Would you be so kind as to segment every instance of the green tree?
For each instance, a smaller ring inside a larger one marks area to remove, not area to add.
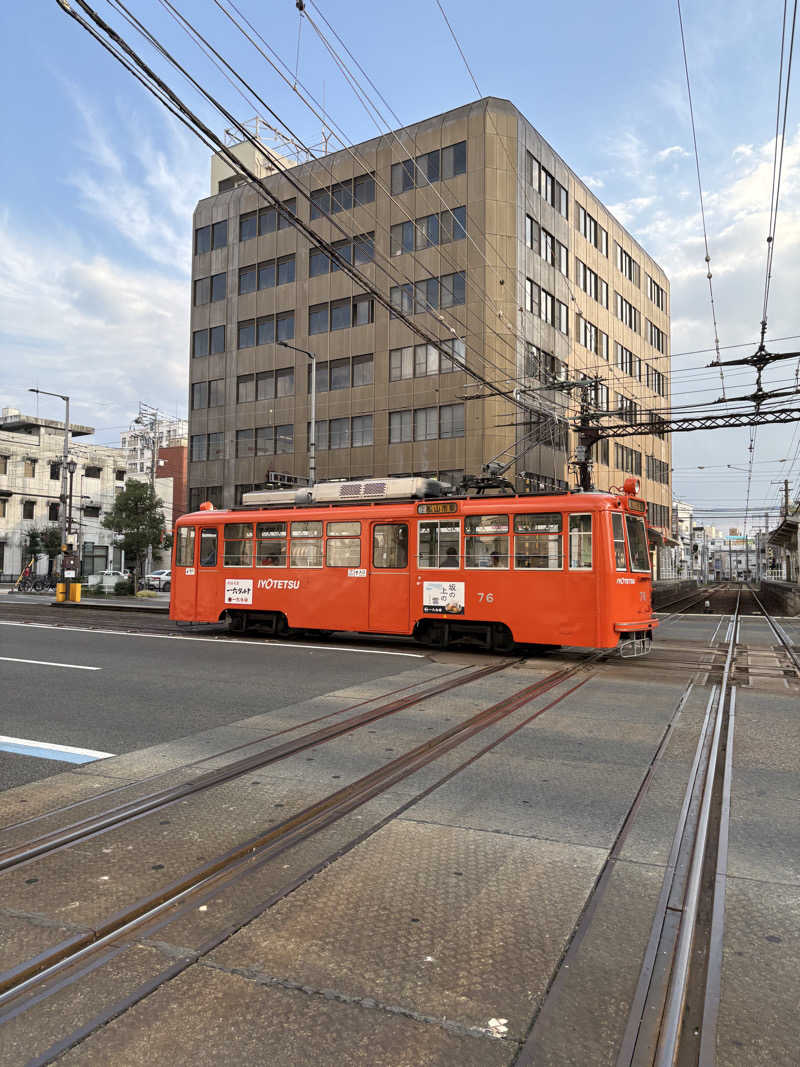
[[[162,502],[148,483],[130,479],[122,491],[116,496],[113,507],[103,519],[103,526],[114,531],[121,539],[120,543],[127,560],[134,559],[136,573],[141,574],[149,547],[158,549],[165,530]]]
[[[54,560],[58,557],[61,551],[61,528],[57,525],[49,525],[39,529],[33,527],[27,532],[25,545],[26,553],[26,561],[31,558],[46,555],[48,559],[48,575],[52,572]]]

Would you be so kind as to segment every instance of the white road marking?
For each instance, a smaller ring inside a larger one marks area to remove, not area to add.
[[[179,640],[227,643],[235,646],[246,645],[276,649],[307,649],[336,652],[347,652],[411,658],[427,658],[423,653],[409,653],[360,648],[340,645],[320,645],[302,644],[293,642],[257,641],[242,639],[231,641],[217,637],[192,636],[179,634],[150,634],[72,626],[60,626],[52,624],[18,622],[7,620],[0,620],[0,626],[53,629],[60,631],[72,631],[137,638]]]
[[[84,763],[113,756],[113,753],[43,742],[0,735],[0,751],[76,763]]]
[[[100,667],[80,665],[77,664],[35,660],[18,658],[14,657],[0,656],[0,661],[16,662],[37,665],[94,671],[98,671],[104,669]]]

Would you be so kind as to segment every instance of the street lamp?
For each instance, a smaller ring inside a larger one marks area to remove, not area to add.
[[[66,409],[65,414],[63,449],[63,457],[61,467],[61,533],[62,567],[63,571],[63,554],[66,550],[67,524],[67,501],[68,493],[67,489],[69,438],[69,408],[70,396],[33,388],[28,388],[30,392],[42,395],[48,395],[64,400]]]
[[[278,345],[304,354],[310,359],[312,371],[311,378],[311,401],[310,426],[308,446],[309,468],[309,485],[313,487],[315,483],[316,467],[315,445],[316,441],[316,429],[315,425],[316,407],[316,354],[282,341],[277,341]]]

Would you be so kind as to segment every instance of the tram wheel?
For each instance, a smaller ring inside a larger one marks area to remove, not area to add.
[[[227,612],[225,619],[225,623],[227,632],[240,634],[246,631],[248,622],[246,614],[242,612]]]
[[[514,646],[514,640],[513,635],[509,627],[504,624],[493,624],[491,632],[491,646],[493,651],[500,652],[509,652]]]

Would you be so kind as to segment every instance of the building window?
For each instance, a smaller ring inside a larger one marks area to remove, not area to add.
[[[84,474],[87,479],[100,479],[102,474],[102,468],[98,466],[86,466],[84,469]]]
[[[217,460],[224,459],[225,453],[225,436],[224,432],[216,432],[208,434],[208,460]]]
[[[407,159],[392,165],[391,172],[391,193],[397,194],[442,180],[447,180],[466,172],[466,140],[440,150],[434,150],[419,156],[415,160]]]
[[[25,500],[23,503],[23,509],[22,518],[25,520],[33,519],[35,516],[35,501],[29,500]]]
[[[661,353],[666,353],[666,334],[647,319],[646,322],[646,338],[649,343]]]
[[[619,271],[630,281],[638,287],[640,284],[640,271],[638,263],[633,258],[630,254],[624,251],[619,243],[615,241],[616,266]]]
[[[255,429],[242,429],[236,431],[236,458],[251,457],[255,455]]]
[[[608,234],[582,206],[578,205],[577,209],[576,226],[586,240],[600,251],[603,255],[608,256]]]
[[[225,325],[212,327],[209,331],[209,352],[211,355],[223,353],[225,350]]]
[[[257,236],[258,228],[258,211],[252,211],[239,216],[239,240],[244,241],[249,240]]]
[[[353,357],[352,362],[352,385],[354,388],[373,384],[373,371],[374,369],[373,356],[370,354]]]
[[[361,447],[368,446],[373,444],[373,415],[364,415],[356,416],[352,417],[351,436],[352,447]]]
[[[309,318],[308,331],[309,335],[328,332],[328,303],[321,303],[309,307]]]
[[[202,357],[209,355],[209,330],[202,330],[193,332],[192,343],[192,354],[193,358]]]
[[[60,504],[52,502],[48,504],[48,521],[53,522],[57,522],[59,517]]]
[[[123,481],[126,473],[125,469],[116,469],[115,472],[115,481]]]
[[[374,301],[372,297],[367,295],[355,296],[352,301],[352,325],[357,326],[369,324],[374,321]]]
[[[192,384],[191,399],[191,405],[193,410],[203,409],[208,407],[208,381],[198,382]]]
[[[615,452],[615,467],[623,472],[641,476],[642,471],[641,452],[615,442],[614,448]]]
[[[441,439],[456,438],[464,437],[464,403],[456,403],[458,404],[443,405],[439,408],[440,424],[440,430],[439,435]]]
[[[211,247],[211,227],[208,225],[195,229],[195,254],[201,254],[210,251]]]
[[[389,443],[397,443],[412,441],[412,411],[409,410],[389,412]]]
[[[50,481],[61,481],[61,464],[58,462],[50,462]],[[5,473],[5,471],[0,471],[0,473]]]
[[[213,224],[211,228],[211,248],[216,249],[226,247],[227,243],[227,220],[223,220]]]
[[[99,518],[100,514],[100,507],[95,505],[86,505],[83,510],[83,513],[86,518]]]
[[[209,408],[223,406],[225,401],[225,396],[224,379],[217,379],[209,381],[209,395],[208,404]]]
[[[237,377],[237,404],[254,401],[256,397],[255,392],[255,374],[249,374],[247,375],[241,375]]]
[[[192,435],[190,439],[190,459],[194,462],[206,461],[207,457],[207,435]]]
[[[276,435],[275,439],[276,445],[275,450],[277,454],[291,454],[294,450],[293,445],[294,429],[293,425],[281,425],[276,427]]]
[[[660,286],[647,273],[646,278],[646,288],[648,297],[661,311],[666,311],[666,291]]]
[[[615,308],[617,317],[634,332],[639,333],[639,311],[619,293],[615,293]]]
[[[311,220],[322,217],[331,213],[336,213],[369,203],[374,202],[375,194],[374,178],[372,174],[363,174],[321,189],[313,190],[310,195],[311,203],[310,216]]]

